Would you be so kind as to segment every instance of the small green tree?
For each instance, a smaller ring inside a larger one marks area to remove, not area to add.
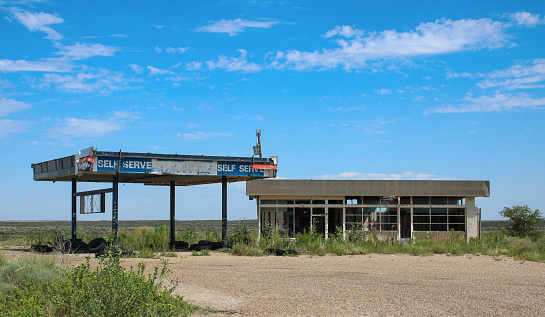
[[[539,224],[544,220],[541,213],[538,209],[534,210],[530,209],[527,205],[522,206],[518,205],[515,205],[510,208],[506,207],[501,211],[500,210],[500,215],[505,218],[509,218],[510,224],[507,230],[509,234],[519,237],[529,237],[536,238],[540,233],[538,229]]]

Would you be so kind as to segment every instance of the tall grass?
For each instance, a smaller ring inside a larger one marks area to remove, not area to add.
[[[328,254],[343,255],[352,255],[374,253],[392,254],[399,253],[418,255],[445,254],[459,255],[463,254],[488,255],[495,256],[506,255],[518,259],[545,262],[545,235],[536,241],[526,238],[509,237],[504,231],[484,231],[481,239],[472,238],[467,242],[463,234],[452,232],[439,238],[428,234],[417,234],[414,240],[404,243],[390,239],[382,240],[378,238],[376,233],[366,236],[356,231],[352,235],[348,234],[346,240],[342,238],[341,230],[336,230],[337,234],[330,234],[328,239],[313,230],[297,234],[295,238],[291,238],[268,227],[264,228],[265,234],[258,234],[257,230],[250,230],[246,228],[244,222],[240,221],[228,234],[228,242],[234,246],[231,250],[231,254],[258,256],[267,255],[271,249],[295,250],[299,254],[322,255]],[[124,249],[139,251],[143,254],[168,251],[170,234],[166,226],[158,227],[144,227],[133,230],[120,230],[118,237],[119,246]],[[192,244],[202,240],[221,241],[221,232],[217,230],[200,230],[188,227],[176,233],[176,240],[181,240]],[[28,244],[37,244],[47,242],[54,243],[63,239],[62,234],[55,232],[49,233],[43,232],[37,235],[29,235],[23,240]],[[84,233],[81,237],[86,243],[96,237],[106,237],[111,240],[111,233],[93,233]]]

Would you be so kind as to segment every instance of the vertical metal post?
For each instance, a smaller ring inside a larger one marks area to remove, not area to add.
[[[222,243],[223,247],[227,247],[227,178],[224,174],[222,177]]]
[[[77,195],[76,197],[77,191],[77,182],[76,178],[72,178],[72,215],[71,220],[72,218],[71,231],[71,239],[74,240],[76,239],[76,232],[77,208]]]
[[[174,249],[175,239],[175,181],[171,181],[170,184],[170,247]]]
[[[260,196],[257,196],[256,201],[257,210],[258,226],[258,241],[259,243],[262,233],[262,226],[261,221],[262,223],[262,218],[261,214],[259,200],[260,202]]]
[[[113,188],[112,209],[112,230],[114,233],[114,239],[115,243],[117,243],[118,237],[118,180],[119,176],[117,172],[113,177],[112,190]]]

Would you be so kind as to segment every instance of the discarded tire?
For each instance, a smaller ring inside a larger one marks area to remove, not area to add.
[[[208,240],[200,240],[198,244],[198,245],[203,246],[211,246],[212,242]]]
[[[222,242],[211,242],[210,247],[211,245],[211,250],[217,250],[222,248],[223,246]]]
[[[195,251],[201,251],[202,246],[198,244],[191,244],[190,246],[190,250]]]
[[[80,239],[72,239],[68,240],[65,240],[62,245],[61,248],[61,252],[68,253],[70,252],[75,253],[82,253],[87,252],[87,244]]]
[[[190,244],[184,241],[175,241],[173,245],[173,248],[176,249],[188,249]]]
[[[101,238],[95,238],[88,243],[87,248],[88,252],[93,253],[101,253],[104,248],[106,247],[106,243],[105,239]]]

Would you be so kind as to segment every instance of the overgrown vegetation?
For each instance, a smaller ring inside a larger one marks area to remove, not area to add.
[[[23,259],[13,262],[0,261],[0,314],[12,316],[186,316],[198,309],[198,307],[187,303],[181,297],[173,296],[172,292],[177,282],[166,284],[162,282],[170,273],[165,260],[161,269],[156,267],[153,273],[146,275],[144,262],[140,263],[136,269],[127,270],[120,265],[119,257],[101,258],[100,264],[93,270],[88,261],[70,269],[64,269],[46,259],[32,258]]]
[[[377,232],[364,233],[362,225],[355,227],[343,237],[341,228],[335,228],[328,239],[311,228],[308,232],[297,234],[295,238],[291,238],[269,226],[262,227],[263,234],[259,235],[256,228],[245,226],[252,221],[242,220],[231,224],[227,239],[232,248],[224,250],[234,255],[261,256],[275,254],[305,254],[321,256],[328,254],[339,255],[350,255],[376,253],[394,254],[401,253],[418,255],[447,254],[459,255],[464,254],[482,254],[496,256],[507,255],[518,259],[545,262],[545,237],[538,232],[531,235],[516,235],[507,228],[508,222],[501,222],[503,230],[498,230],[498,226],[484,230],[481,239],[471,239],[467,242],[462,233],[448,232],[440,238],[432,234],[416,233],[413,239],[405,243],[379,237]],[[137,257],[150,258],[176,256],[176,253],[169,250],[169,230],[164,226],[134,228],[133,230],[119,230],[119,248],[137,251]],[[221,241],[221,231],[199,227],[187,227],[176,233],[176,240],[187,241],[190,245],[201,240]],[[26,239],[26,245],[43,243],[49,241],[61,241],[64,237],[57,232],[47,233],[43,232],[39,234],[29,234]],[[85,242],[100,236],[108,238],[108,233],[86,232],[81,237]],[[5,238],[4,243],[12,243],[9,238]],[[194,255],[207,255],[201,252]],[[278,250],[291,251],[283,253]]]

